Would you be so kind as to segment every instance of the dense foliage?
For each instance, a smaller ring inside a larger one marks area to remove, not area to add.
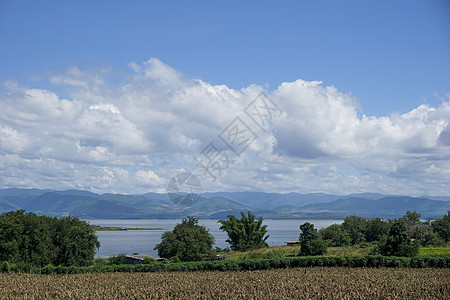
[[[6,261],[10,263],[28,264],[30,265],[41,266],[49,264],[68,266],[86,266],[93,262],[95,251],[100,245],[94,231],[86,222],[74,217],[57,218],[53,218],[46,216],[39,216],[33,213],[26,213],[22,210],[0,214],[0,261]]]
[[[449,242],[450,240],[450,210],[445,216],[430,223],[433,229],[441,238],[445,240],[445,242]]]
[[[214,244],[214,238],[206,228],[207,227],[198,225],[198,219],[192,217],[184,218],[181,223],[176,225],[172,231],[168,231],[162,234],[162,239],[161,243],[157,244],[154,249],[158,251],[158,255],[162,258],[176,258],[182,261],[193,261],[208,260],[214,257],[214,253],[212,248]]]
[[[329,247],[341,247],[351,245],[363,245],[369,243],[381,245],[380,243],[391,243],[393,240],[392,234],[397,233],[400,225],[403,231],[401,235],[396,237],[401,239],[405,242],[408,240],[413,240],[422,247],[433,246],[438,247],[443,246],[450,240],[450,218],[448,214],[444,217],[430,223],[429,221],[421,222],[420,219],[421,215],[414,211],[407,211],[403,218],[388,220],[382,220],[378,218],[367,220],[361,217],[355,216],[348,216],[341,225],[335,224],[319,230],[320,235]],[[396,231],[390,231],[396,223]],[[387,253],[391,251],[386,248]],[[398,254],[404,252],[399,250]]]
[[[62,266],[47,266],[40,268],[30,266],[13,264],[1,265],[0,272],[22,272],[42,274],[74,274],[102,272],[162,272],[185,271],[246,271],[288,268],[324,266],[329,267],[345,267],[354,268],[367,267],[374,268],[383,267],[406,268],[450,268],[450,257],[446,256],[442,256],[438,257],[434,256],[400,257],[388,257],[377,255],[373,256],[310,256],[290,257],[266,259],[255,259],[212,261],[200,261],[169,263],[156,263],[133,265],[105,265],[88,267]]]
[[[269,235],[265,236],[267,232],[267,225],[262,225],[263,220],[262,217],[256,218],[252,213],[248,212],[247,216],[241,211],[241,218],[239,219],[232,215],[228,215],[228,220],[220,220],[217,222],[222,224],[220,229],[226,231],[228,235],[228,239],[226,240],[230,245],[230,249],[238,251],[244,251],[256,249],[269,246],[266,241]]]
[[[406,225],[400,220],[396,220],[390,228],[388,236],[381,239],[374,251],[375,252],[387,256],[398,256],[409,257],[414,256],[418,254],[419,246],[418,242],[412,242],[410,237],[408,233]]]
[[[299,226],[301,233],[299,239],[301,247],[299,255],[304,256],[317,255],[321,255],[327,252],[327,248],[325,242],[321,239],[319,234],[312,223],[307,222]]]

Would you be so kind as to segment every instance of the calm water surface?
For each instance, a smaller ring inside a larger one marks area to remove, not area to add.
[[[173,229],[175,225],[181,222],[181,219],[175,219],[165,220],[159,219],[137,220],[111,220],[94,219],[87,220],[90,224],[103,226],[151,228],[163,228],[163,230],[122,231],[98,231],[97,235],[101,245],[95,257],[107,257],[121,253],[129,254],[136,253],[147,254],[157,256],[157,251],[153,250],[156,244],[160,243],[162,233]],[[318,229],[334,224],[341,224],[344,220],[275,220],[265,219],[262,224],[267,226],[269,237],[267,241],[270,246],[286,245],[284,242],[298,238],[300,233],[299,226],[306,222],[310,222]],[[227,238],[227,234],[219,229],[220,225],[216,220],[200,219],[198,224],[206,226],[215,238],[215,245],[222,248],[229,246],[225,241]]]

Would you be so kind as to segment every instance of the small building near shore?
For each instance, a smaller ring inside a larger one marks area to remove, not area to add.
[[[297,245],[299,244],[299,240],[297,238],[296,240],[286,241],[287,246],[292,246]]]
[[[124,263],[127,264],[131,264],[135,265],[138,264],[142,264],[145,262],[145,258],[148,257],[157,260],[155,261],[159,261],[163,260],[163,259],[144,254],[137,254],[135,255],[126,255]]]

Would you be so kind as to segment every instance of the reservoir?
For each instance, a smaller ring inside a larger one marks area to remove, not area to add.
[[[93,225],[118,227],[139,228],[164,228],[161,230],[142,230],[100,231],[96,232],[101,245],[95,256],[104,258],[123,253],[128,255],[133,253],[148,254],[154,256],[158,256],[157,251],[152,249],[160,242],[162,233],[173,229],[175,225],[181,222],[181,219],[154,219],[142,220],[90,219],[88,222]],[[266,242],[271,246],[276,246],[285,245],[287,241],[297,239],[300,233],[299,226],[306,222],[310,222],[317,229],[329,226],[333,224],[341,224],[344,220],[278,220],[264,219],[263,225],[268,225],[267,229],[269,237]],[[222,225],[215,220],[207,219],[200,219],[198,224],[206,227],[215,238],[215,246],[222,248],[229,247],[228,242],[226,244],[227,234],[218,228]]]

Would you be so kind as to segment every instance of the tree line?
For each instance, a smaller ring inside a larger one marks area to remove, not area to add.
[[[315,229],[313,224],[307,222],[299,226],[300,232],[299,238],[300,248],[299,256],[321,255],[327,252],[327,247],[338,247],[356,245],[363,247],[372,247],[371,254],[376,255],[412,257],[416,255],[420,246],[442,246],[450,241],[450,212],[443,217],[432,222],[420,222],[420,213],[407,211],[403,218],[384,220],[379,218],[367,219],[357,216],[347,216],[342,224],[335,224],[319,230]],[[154,247],[160,257],[170,259],[174,261],[195,261],[212,259],[217,252],[213,250],[214,238],[205,227],[198,224],[198,218],[188,217],[175,226],[174,230],[166,232],[162,235],[162,241]],[[263,225],[262,217],[257,218],[249,211],[247,215],[241,212],[241,218],[228,214],[227,219],[218,221],[221,225],[220,229],[227,232],[228,238],[226,242],[230,244],[230,249],[236,251],[247,251],[269,246],[266,242],[267,238],[267,225]]]
[[[52,265],[57,266],[87,266],[93,264],[95,252],[100,245],[93,227],[75,217],[53,218],[19,210],[0,215],[0,260],[16,264],[28,264],[36,266]],[[420,246],[441,246],[450,241],[450,212],[443,217],[434,221],[421,222],[419,213],[407,211],[404,217],[390,220],[383,220],[376,218],[368,220],[357,216],[348,216],[341,225],[335,224],[318,230],[308,222],[301,224],[299,237],[300,249],[299,256],[320,255],[326,253],[328,247],[337,247],[355,245],[372,248],[371,254],[389,256],[415,256]],[[161,242],[155,246],[159,256],[174,261],[200,261],[213,259],[219,249],[213,249],[215,239],[205,226],[199,226],[197,218],[187,217],[172,230],[163,233]],[[217,221],[221,224],[220,229],[227,233],[230,250],[239,251],[247,251],[267,247],[267,225],[263,225],[263,218],[241,212],[241,218],[229,214],[226,219]]]
[[[95,252],[100,245],[94,230],[88,223],[77,218],[69,216],[63,218],[49,217],[44,215],[40,216],[33,213],[27,213],[23,210],[19,210],[5,213],[0,216],[0,262],[3,261],[15,264],[21,264],[37,266],[44,266],[50,264],[56,266],[87,266],[93,263]]]
[[[389,256],[412,256],[416,255],[419,247],[434,246],[443,246],[450,241],[450,218],[449,213],[443,217],[432,222],[428,221],[422,222],[420,220],[421,215],[414,211],[407,211],[403,218],[384,220],[377,218],[367,220],[364,218],[356,216],[350,216],[344,219],[343,223],[339,225],[335,224],[319,230],[319,238],[323,239],[328,246],[339,247],[353,245],[368,245],[375,244],[371,254],[379,254]]]

